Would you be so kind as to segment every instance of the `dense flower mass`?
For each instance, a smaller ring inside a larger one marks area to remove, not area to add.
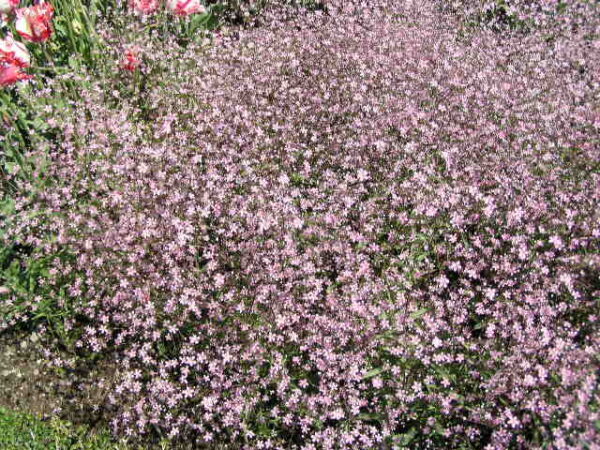
[[[476,27],[436,1],[330,1],[299,17],[286,8],[267,9],[262,26],[223,36],[215,47],[143,51],[160,69],[147,76],[164,77],[138,99],[91,88],[82,94],[82,105],[61,123],[64,140],[51,154],[49,185],[36,199],[19,199],[20,219],[6,238],[45,248],[39,259],[55,258],[48,282],[57,302],[75,310],[82,330],[78,349],[112,361],[116,370],[106,410],[113,412],[115,429],[134,435],[156,430],[202,443],[238,444],[250,448],[382,448],[405,445],[415,448],[542,448],[585,448],[599,441],[599,362],[600,126],[598,12],[594,3],[561,2],[567,7],[527,11],[528,29]]]

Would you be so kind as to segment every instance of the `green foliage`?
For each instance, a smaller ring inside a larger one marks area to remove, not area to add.
[[[123,450],[129,447],[121,443],[115,442],[106,432],[98,433],[92,433],[87,427],[79,426],[54,418],[48,421],[43,421],[30,414],[14,412],[0,407],[0,448],[7,450],[18,450],[22,449],[37,450]]]
[[[98,59],[98,54],[102,41],[98,36],[95,29],[102,7],[106,7],[106,3],[112,3],[105,0],[91,0],[84,3],[82,0],[57,0],[53,2],[55,9],[55,16],[54,23],[55,35],[50,44],[50,52],[51,61],[46,62],[56,65],[66,65],[77,69],[82,63],[93,67]]]

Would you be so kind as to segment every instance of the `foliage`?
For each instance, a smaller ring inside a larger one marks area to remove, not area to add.
[[[90,434],[85,427],[75,426],[67,422],[54,419],[43,421],[29,414],[19,413],[0,408],[0,447],[7,450],[19,450],[23,449],[38,450],[115,450],[126,449],[123,445],[114,442],[108,434]]]

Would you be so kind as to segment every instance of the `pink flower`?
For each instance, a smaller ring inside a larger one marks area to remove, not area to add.
[[[170,12],[180,16],[185,16],[196,13],[202,13],[206,12],[205,7],[201,4],[199,0],[167,0],[166,7]]]
[[[137,70],[140,66],[142,61],[139,56],[139,49],[135,47],[131,47],[125,49],[123,53],[123,58],[121,62],[121,68],[128,71],[133,72]]]
[[[6,14],[10,13],[19,5],[20,1],[21,0],[0,0],[0,14]]]
[[[42,2],[34,6],[18,9],[15,25],[16,30],[23,38],[33,42],[43,42],[50,38],[53,32],[51,24],[54,12],[54,7],[50,4]]]
[[[130,0],[130,5],[134,10],[137,13],[145,14],[149,14],[153,13],[157,11],[159,7],[159,0]]]
[[[27,49],[23,43],[16,41],[10,35],[0,41],[0,63],[18,66],[23,68],[30,66],[30,55]]]
[[[3,87],[11,85],[19,81],[26,80],[32,78],[32,76],[27,74],[21,70],[19,66],[12,64],[0,66],[0,87]]]

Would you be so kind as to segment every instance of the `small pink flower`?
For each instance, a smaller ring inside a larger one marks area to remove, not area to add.
[[[121,62],[121,68],[128,71],[133,72],[137,70],[140,66],[142,61],[139,56],[139,49],[136,47],[131,47],[124,50],[123,54],[123,58]]]
[[[159,0],[130,0],[130,5],[134,10],[137,13],[145,14],[149,14],[153,13],[157,11],[159,7]]]
[[[8,14],[18,7],[20,0],[0,0],[0,14]]]
[[[52,20],[54,13],[54,9],[52,5],[44,2],[42,2],[34,6],[18,9],[16,13],[17,15],[15,26],[16,30],[23,38],[33,42],[42,42],[48,40],[51,36],[53,32],[52,25]]]
[[[5,65],[0,66],[0,87],[8,86],[23,80],[27,80],[33,77],[22,71],[20,67],[12,64]]]
[[[12,36],[8,35],[4,40],[0,40],[0,63],[18,66],[24,68],[29,66],[31,60],[30,55],[26,47],[23,43],[14,40]]]
[[[196,13],[202,13],[206,12],[205,7],[201,4],[199,0],[167,0],[166,7],[170,12],[180,16],[185,16],[190,15]]]

